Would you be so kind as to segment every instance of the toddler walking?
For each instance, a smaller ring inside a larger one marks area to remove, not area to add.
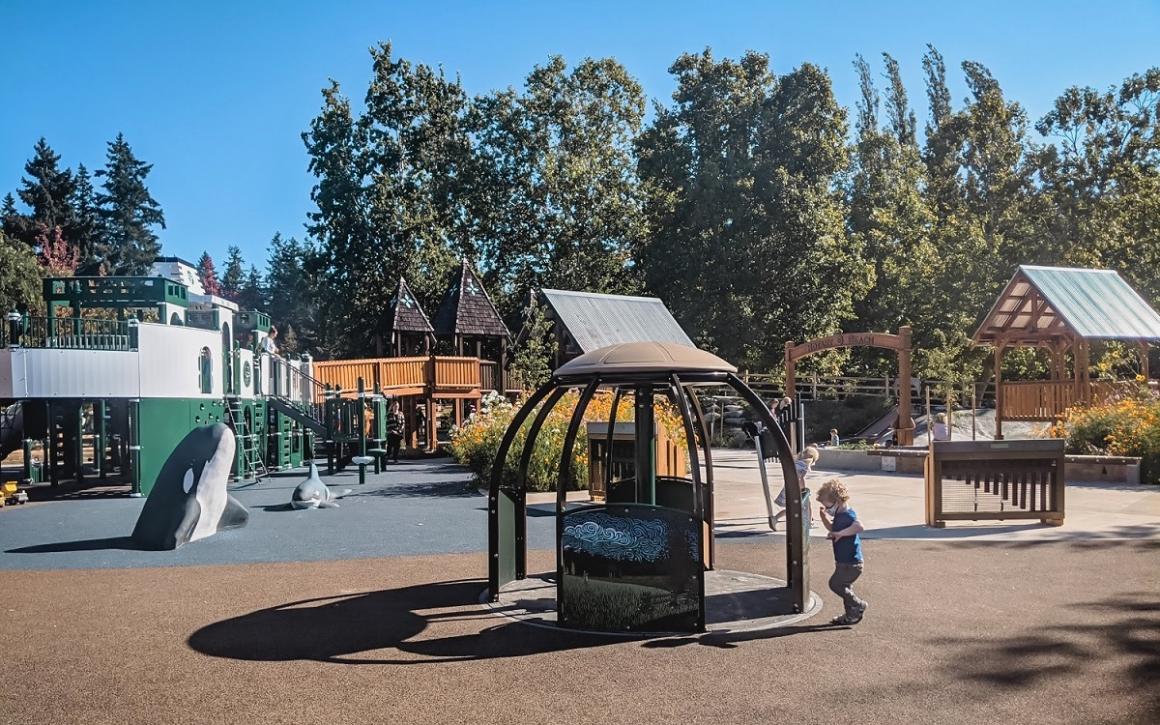
[[[854,625],[861,621],[867,608],[867,603],[854,593],[852,585],[863,573],[863,557],[861,547],[860,534],[864,529],[855,512],[849,505],[850,495],[844,483],[838,479],[831,479],[824,482],[820,488],[817,497],[820,504],[820,517],[825,528],[830,532],[827,537],[832,540],[835,560],[835,570],[829,581],[829,588],[843,599],[845,613],[835,618],[830,623],[837,625]]]

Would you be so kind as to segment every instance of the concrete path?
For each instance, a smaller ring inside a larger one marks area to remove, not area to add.
[[[956,539],[960,538],[1028,540],[1160,538],[1160,486],[1073,482],[1066,486],[1066,520],[1062,527],[1043,526],[1038,522],[978,522],[949,523],[945,529],[932,529],[924,525],[923,481],[921,476],[900,474],[871,474],[826,470],[824,454],[818,468],[810,476],[808,484],[815,492],[826,478],[840,477],[850,489],[854,507],[867,529],[866,537],[906,539]],[[718,449],[713,451],[716,488],[717,525],[719,533],[736,534],[768,532],[767,515],[755,453],[751,450]],[[774,496],[781,487],[780,466],[776,462],[767,465]],[[815,535],[824,536],[824,529],[815,529]]]

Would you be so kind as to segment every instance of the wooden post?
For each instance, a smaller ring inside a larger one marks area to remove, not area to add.
[[[995,440],[1003,440],[1002,428],[1003,416],[1003,406],[1004,398],[1002,386],[1002,374],[1001,369],[1005,342],[997,339],[994,351],[994,370],[996,410],[995,425]]]
[[[497,373],[496,378],[500,394],[506,396],[508,390],[506,369],[507,365],[507,337],[500,337],[500,349]]]
[[[899,401],[898,430],[897,441],[899,446],[908,446],[914,443],[914,425],[911,413],[911,378],[912,374],[911,357],[911,326],[900,326],[898,335],[902,338],[900,348],[898,352],[899,364]]]
[[[1149,343],[1145,341],[1139,342],[1140,352],[1140,360],[1141,374],[1146,384],[1150,377],[1149,348]]]
[[[427,452],[435,452],[437,449],[437,431],[436,408],[434,398],[429,396],[426,401],[427,413]]]
[[[791,351],[794,346],[794,342],[788,339],[785,343],[785,387],[784,396],[796,399],[796,382],[795,367],[796,363],[791,357]]]
[[[971,414],[972,436],[972,441],[976,440],[977,436],[976,416],[977,402],[976,386],[973,382],[971,385]]]

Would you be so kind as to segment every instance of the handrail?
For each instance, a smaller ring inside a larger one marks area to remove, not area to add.
[[[26,348],[100,350],[128,351],[132,349],[129,321],[92,318],[58,318],[39,316],[10,316],[0,328],[0,345]]]

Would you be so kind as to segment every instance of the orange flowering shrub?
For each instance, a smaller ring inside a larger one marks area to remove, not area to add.
[[[1052,437],[1067,439],[1067,452],[1074,454],[1129,456],[1141,457],[1141,480],[1155,483],[1160,482],[1160,399],[1145,389],[1136,394],[1128,395],[1102,404],[1077,406],[1067,410],[1063,419],[1048,431]]]
[[[523,401],[514,404],[494,393],[483,400],[479,410],[466,420],[463,425],[452,429],[450,451],[454,458],[471,469],[478,483],[488,484],[501,441]],[[572,390],[563,396],[545,420],[538,434],[528,462],[527,479],[528,489],[535,491],[556,490],[564,439],[580,395]],[[569,489],[586,489],[588,482],[588,450],[587,425],[581,425],[578,431],[568,485]],[[683,446],[685,437],[679,413],[671,405],[658,403],[655,409],[656,420],[671,438]],[[528,431],[535,416],[531,415],[518,433],[505,461],[504,477],[507,482],[515,482]],[[592,398],[584,414],[583,422],[608,421],[612,406],[612,394],[601,391]],[[632,397],[622,397],[617,404],[617,422],[633,421],[634,417]]]

